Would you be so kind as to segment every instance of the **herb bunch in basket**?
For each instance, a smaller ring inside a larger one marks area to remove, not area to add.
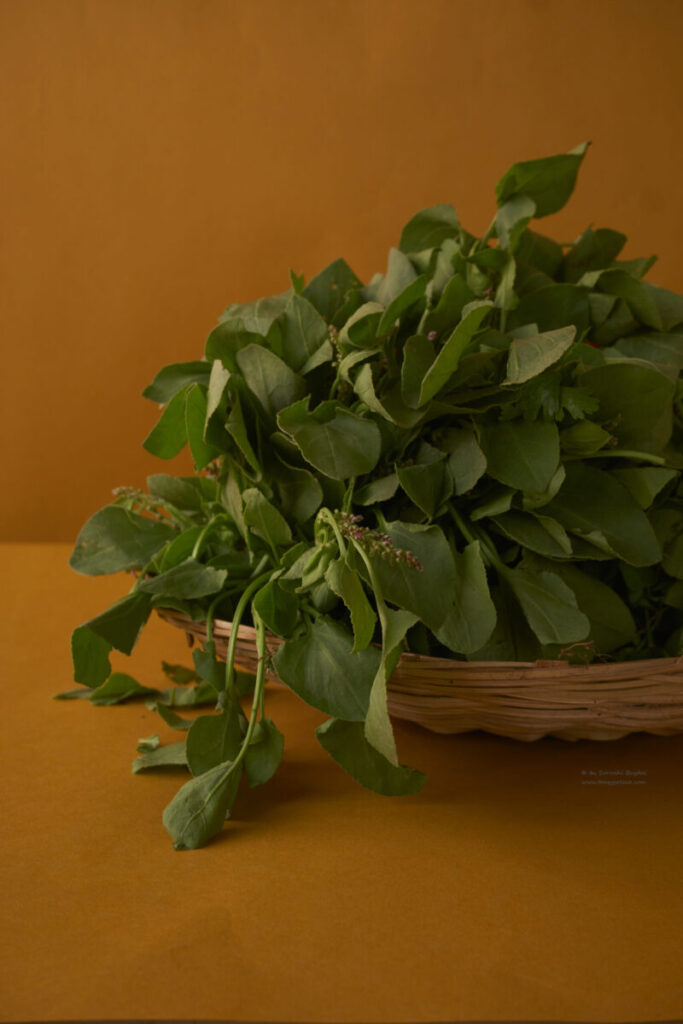
[[[483,239],[468,233],[449,204],[424,209],[407,223],[384,271],[364,285],[341,258],[308,281],[290,271],[291,286],[280,295],[229,306],[207,338],[203,359],[164,367],[143,394],[161,406],[160,419],[143,444],[150,453],[169,460],[188,443],[197,473],[190,477],[150,475],[145,492],[124,488],[83,526],[70,561],[74,570],[93,575],[134,569],[137,577],[128,596],[73,632],[74,678],[95,705],[146,695],[165,722],[187,734],[180,742],[161,746],[156,736],[143,741],[133,770],[186,763],[192,776],[164,811],[164,822],[178,849],[200,846],[221,829],[243,779],[252,786],[269,780],[281,759],[284,738],[267,714],[264,686],[268,666],[302,699],[330,716],[316,731],[323,748],[362,785],[389,795],[417,792],[425,776],[400,764],[387,707],[387,685],[402,651],[480,661],[632,659],[683,655],[683,454],[683,297],[644,281],[655,258],[621,260],[625,236],[609,228],[588,229],[568,245],[532,230],[530,222],[559,210],[570,196],[587,146],[564,154],[514,165],[497,184],[497,211]],[[156,691],[109,669],[111,648],[129,654],[154,608],[174,609],[206,627],[207,642],[194,651],[194,669],[164,665],[174,687]],[[254,626],[259,659],[255,677],[237,670],[234,659],[239,624]],[[216,619],[233,622],[225,665],[217,656],[212,628]],[[173,708],[213,706],[190,723]],[[271,659],[266,635],[282,640]]]

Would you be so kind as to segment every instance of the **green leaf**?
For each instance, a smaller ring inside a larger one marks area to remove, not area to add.
[[[642,359],[653,363],[663,373],[676,380],[683,369],[683,334],[678,333],[670,334],[663,334],[655,332],[633,334],[620,340],[614,345],[615,350],[629,357]]]
[[[179,510],[193,512],[201,510],[202,492],[200,487],[195,485],[199,482],[194,478],[176,477],[163,473],[147,476],[147,489],[150,494],[167,502]]]
[[[564,558],[572,554],[571,543],[563,527],[550,517],[513,510],[501,515],[492,517],[492,522],[503,534],[523,547],[549,558]]]
[[[362,284],[348,264],[342,259],[337,259],[316,275],[303,290],[303,295],[328,322],[338,327],[337,316],[343,308],[350,293],[360,288]]]
[[[367,302],[356,309],[343,326],[339,334],[339,343],[344,352],[349,345],[362,348],[380,344],[377,335],[377,329],[385,308],[377,302]]]
[[[371,472],[377,463],[381,452],[381,435],[378,427],[373,421],[359,417],[331,401],[325,402],[312,412],[308,411],[308,397],[282,411],[278,417],[278,426],[293,438],[306,461],[328,477],[339,480]]]
[[[237,794],[242,769],[234,769],[229,761],[211,769],[186,783],[178,792],[163,812],[162,821],[174,842],[174,848],[178,850],[194,849],[203,845],[220,832]]]
[[[407,495],[425,514],[429,518],[433,518],[445,500],[451,496],[452,490],[451,478],[447,473],[445,457],[430,463],[396,467],[396,471],[400,484]]]
[[[175,730],[182,731],[188,731],[192,723],[189,719],[184,719],[179,715],[167,704],[156,700],[148,701],[146,705],[150,710],[155,711],[168,726]]]
[[[186,744],[187,762],[193,776],[200,776],[211,769],[228,761],[234,761],[239,751],[242,740],[239,709],[237,702],[233,699],[218,715],[203,715],[195,719],[191,724],[188,732]]]
[[[245,774],[251,787],[266,783],[273,776],[281,761],[284,747],[284,737],[275,725],[273,721],[267,718],[262,718],[256,725],[251,741],[247,749],[244,762]]]
[[[88,687],[96,687],[104,683],[110,674],[111,668],[109,657],[111,646],[107,641],[93,632],[86,625],[78,626],[73,632],[71,642],[74,681]]]
[[[415,335],[408,338],[404,346],[404,356],[401,371],[401,393],[405,402],[412,408],[418,408],[420,403],[422,385],[426,374],[435,361],[436,353],[433,343],[429,338],[423,335]]]
[[[447,339],[424,376],[419,392],[418,407],[422,406],[437,394],[446,385],[458,366],[461,356],[492,307],[491,302],[483,301],[472,305]]]
[[[509,330],[531,323],[536,324],[539,332],[544,333],[572,325],[576,328],[577,335],[581,335],[590,326],[589,289],[571,284],[563,283],[547,286],[521,298],[517,306],[508,317],[507,325]]]
[[[403,253],[414,253],[440,246],[446,239],[459,238],[460,228],[457,212],[451,204],[438,204],[420,211],[413,216],[403,228],[400,239],[399,248]]]
[[[474,293],[461,273],[456,273],[447,283],[435,308],[425,313],[419,327],[419,333],[425,335],[433,331],[438,334],[452,330],[453,324],[460,321],[464,307],[475,299]]]
[[[280,326],[281,336],[282,356],[287,365],[298,373],[327,340],[329,336],[326,322],[311,302],[301,295],[293,294],[278,322]]]
[[[404,766],[394,766],[366,740],[362,722],[347,722],[332,718],[316,729],[316,735],[321,745],[340,766],[359,783],[366,788],[386,796],[410,795],[421,791],[427,777],[422,773]]]
[[[398,487],[398,479],[397,474],[393,473],[388,475],[372,480],[360,487],[355,491],[353,496],[354,504],[363,506],[376,504],[388,500],[394,496]]]
[[[106,682],[91,693],[90,702],[94,705],[114,705],[130,699],[157,694],[157,689],[143,686],[130,676],[123,673],[117,672],[111,674]]]
[[[177,534],[170,525],[138,514],[116,505],[109,505],[95,513],[82,527],[69,561],[70,568],[87,575],[99,575],[139,568],[147,564],[155,553]]]
[[[233,397],[232,404],[226,422],[226,428],[251,467],[257,474],[262,472],[260,463],[250,441],[239,396],[236,392]]]
[[[298,623],[298,604],[287,591],[282,588],[277,579],[271,579],[256,593],[253,599],[253,607],[263,621],[267,629],[281,637],[287,637],[292,633]]]
[[[515,250],[518,242],[530,220],[535,215],[536,207],[534,200],[527,195],[517,195],[503,203],[498,209],[496,217],[496,231],[502,246],[511,252]]]
[[[184,685],[199,681],[199,677],[195,671],[179,664],[173,664],[162,661],[161,665],[163,673],[173,682],[177,684]]]
[[[139,635],[150,614],[150,597],[146,594],[135,591],[118,601],[104,612],[82,624],[92,632],[103,639],[114,648],[126,654],[131,654]]]
[[[282,510],[284,514],[299,523],[305,523],[316,513],[323,501],[323,493],[321,485],[316,478],[310,471],[303,468],[290,466],[278,458],[271,466],[269,470],[269,476],[273,481]]]
[[[243,331],[267,337],[270,333],[274,323],[284,310],[292,294],[292,289],[273,296],[264,297],[245,303],[236,303],[228,306],[219,319],[224,325],[229,323]]]
[[[584,273],[601,269],[608,267],[617,257],[627,240],[626,236],[618,232],[608,229],[599,229],[595,231],[588,229],[575,241],[563,260],[563,276],[565,281],[576,282],[582,277]]]
[[[312,625],[309,633],[297,639],[286,641],[278,649],[272,659],[279,678],[307,703],[320,710],[345,720],[362,721],[366,716],[371,686],[380,660],[380,651],[373,647],[357,652],[353,652],[353,638],[343,625],[325,616],[319,616]]]
[[[645,282],[644,287],[656,307],[664,332],[683,324],[683,295],[653,285]]]
[[[207,419],[207,399],[205,390],[199,384],[194,384],[188,389],[186,397],[185,416],[187,437],[194,464],[195,470],[199,471],[220,455],[220,450],[204,441],[204,432]]]
[[[378,303],[385,308],[411,284],[418,276],[411,262],[405,254],[397,249],[391,248],[389,252],[387,270],[379,282],[375,295],[371,296]]]
[[[456,495],[464,494],[471,490],[481,478],[486,470],[486,459],[477,440],[474,432],[470,428],[447,428],[439,443],[441,448],[449,454],[447,465],[453,484]]]
[[[238,352],[236,358],[239,369],[249,389],[256,397],[268,417],[272,419],[282,409],[290,405],[306,393],[306,385],[303,379],[275,354],[261,345],[249,344]]]
[[[558,211],[563,207],[573,192],[580,165],[589,143],[583,143],[568,153],[514,164],[506,173],[496,187],[498,206],[517,196],[527,196],[536,203],[536,217],[542,217]]]
[[[506,385],[519,384],[536,376],[558,361],[574,341],[576,329],[573,325],[551,331],[513,339],[510,345],[507,364],[507,376],[502,383]]]
[[[455,583],[456,572],[450,547],[440,527],[420,525],[397,521],[386,524],[386,532],[395,547],[412,552],[422,566],[422,572],[401,561],[394,565],[375,553],[369,556],[384,599],[394,605],[414,613],[432,630],[439,629],[446,616],[448,608],[443,595],[452,593]],[[367,580],[367,571],[361,565],[360,570],[362,577]]]
[[[505,570],[505,577],[520,605],[532,629],[542,644],[569,643],[584,640],[590,631],[589,619],[579,609],[574,593],[555,572],[532,572],[522,568]]]
[[[204,361],[191,361],[186,363],[170,364],[159,371],[150,385],[143,390],[143,397],[162,404],[168,404],[173,397],[193,383],[198,383],[208,386],[211,369],[211,363]]]
[[[600,291],[617,296],[625,301],[637,319],[641,322],[657,331],[665,330],[659,310],[649,286],[643,282],[635,278],[623,270],[606,270],[599,274],[597,285]]]
[[[545,512],[555,518],[570,531],[588,539],[597,531],[603,536],[612,551],[630,565],[639,566],[653,565],[661,559],[659,544],[646,515],[624,486],[608,472],[576,461],[566,464],[566,479],[555,497],[545,508]]]
[[[139,583],[139,590],[147,593],[168,596],[183,599],[199,598],[214,594],[221,590],[228,575],[226,570],[219,570],[203,564],[190,556],[184,561],[161,573]]]
[[[529,559],[525,555],[525,561],[532,567],[550,570],[560,576],[573,592],[579,608],[590,620],[590,630],[587,639],[595,644],[597,652],[605,654],[633,641],[636,634],[636,626],[630,611],[624,602],[612,588],[602,581],[580,569],[572,563],[564,562],[560,564],[547,562],[543,559]]]
[[[187,392],[185,389],[175,394],[165,407],[158,422],[152,429],[143,442],[143,447],[152,454],[163,459],[170,459],[177,456],[187,442],[187,432],[185,414],[186,396]]]
[[[677,509],[665,507],[653,511],[650,516],[651,523],[662,549],[662,569],[671,576],[678,579],[683,579],[683,513]]]
[[[613,436],[597,424],[588,420],[582,420],[560,432],[560,444],[562,451],[568,455],[583,456],[594,454],[606,446]]]
[[[289,544],[292,539],[291,531],[287,522],[281,514],[265,497],[257,488],[247,488],[242,495],[244,503],[244,521],[256,534],[273,547]]]
[[[382,658],[371,689],[364,730],[366,740],[394,766],[399,767],[398,757],[392,726],[388,711],[387,688],[388,681],[399,659],[406,632],[417,622],[417,616],[410,612],[386,608],[380,604],[379,611],[382,628]]]
[[[199,681],[197,685],[171,687],[161,691],[156,699],[157,711],[160,706],[175,707],[196,707],[211,704],[216,705],[217,695],[216,687],[204,680]],[[196,674],[197,681],[201,678]]]
[[[187,766],[187,760],[185,748],[185,740],[176,743],[164,745],[145,754],[135,759],[132,764],[132,772],[136,774],[145,770],[163,767],[170,767]]]
[[[181,563],[191,556],[195,544],[203,532],[203,526],[198,525],[183,531],[164,547],[162,558],[156,562],[159,572],[163,573]]]
[[[454,557],[456,573],[452,604],[442,625],[436,632],[437,640],[456,653],[470,654],[480,649],[489,639],[496,623],[496,610],[490,594],[479,541],[474,541],[467,546],[462,553],[456,553]]]
[[[419,305],[422,310],[425,304],[425,292],[427,284],[427,277],[423,275],[413,281],[397,295],[384,311],[379,321],[377,329],[377,335],[382,336],[391,330],[399,319]]]
[[[207,641],[202,649],[195,648],[192,653],[193,660],[196,670],[200,677],[211,685],[217,691],[223,690],[226,667],[216,657],[214,641]]]
[[[612,471],[612,475],[625,487],[643,509],[649,508],[659,492],[678,475],[677,471],[660,467],[633,467],[624,469]]]
[[[334,593],[341,597],[350,614],[354,638],[353,652],[363,651],[369,645],[372,639],[377,619],[374,611],[366,595],[359,575],[350,568],[344,559],[340,558],[330,562],[325,573],[325,580]]]
[[[528,422],[518,420],[487,425],[481,428],[480,444],[485,456],[489,475],[507,486],[529,492],[541,492],[547,488],[559,465],[559,435],[556,424],[542,421]]]
[[[618,438],[623,447],[652,452],[660,451],[670,440],[672,429],[672,406],[675,389],[673,381],[653,367],[625,361],[611,363],[590,369],[582,375],[581,381],[599,401],[600,418],[606,421],[610,429]]]

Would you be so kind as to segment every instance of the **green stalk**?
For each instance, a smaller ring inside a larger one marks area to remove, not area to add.
[[[649,453],[634,450],[618,449],[599,451],[595,453],[577,456],[573,460],[570,456],[566,461],[573,461],[577,459],[604,458],[632,458],[647,462],[657,466],[665,466],[667,462],[665,458]]]
[[[333,513],[328,508],[324,507],[318,513],[316,519],[325,522],[330,525],[334,533],[340,552],[342,559],[346,554],[346,544]]]
[[[254,592],[272,576],[272,570],[268,570],[254,578],[243,592],[234,611],[226,656],[225,692],[229,694],[234,686],[234,660],[239,628],[246,606]]]

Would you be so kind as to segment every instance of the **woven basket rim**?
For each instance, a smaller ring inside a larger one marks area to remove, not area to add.
[[[514,677],[518,672],[533,673],[537,671],[547,677],[554,670],[565,678],[568,674],[584,678],[588,677],[603,678],[625,673],[630,677],[680,670],[683,676],[683,656],[622,661],[593,662],[588,664],[573,664],[566,660],[539,659],[535,661],[472,661],[424,655],[412,652],[402,652],[399,662],[406,667],[431,669],[444,668],[452,669],[455,665],[460,670]],[[163,618],[183,628],[189,633],[207,633],[205,620],[192,620],[188,615],[175,609],[159,607],[155,610]],[[229,620],[213,619],[213,633],[224,638],[232,633],[232,624]],[[253,626],[241,624],[238,628],[238,639],[255,640],[256,632]],[[285,643],[284,639],[268,631],[267,636],[272,643]]]

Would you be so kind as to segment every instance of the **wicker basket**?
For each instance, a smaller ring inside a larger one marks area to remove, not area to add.
[[[683,657],[574,666],[562,661],[512,662],[468,662],[403,653],[389,683],[389,711],[395,717],[410,720],[440,734],[479,730],[529,742],[548,735],[567,740],[612,740],[637,731],[660,735],[683,733]],[[254,628],[239,626],[235,663],[247,671],[255,671],[257,660]],[[158,614],[169,623],[185,631],[190,642],[206,640],[206,625],[173,610],[158,609]],[[214,634],[218,656],[225,658],[231,623],[215,619]],[[267,635],[267,647],[272,654],[282,641],[271,633]]]

